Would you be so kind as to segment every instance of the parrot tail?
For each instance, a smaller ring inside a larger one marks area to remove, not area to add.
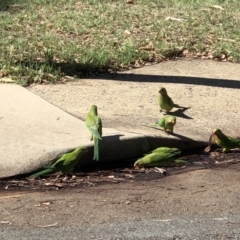
[[[97,160],[98,162],[99,158],[99,141],[98,137],[95,137],[94,135],[94,153],[93,160]]]
[[[30,175],[29,178],[35,178],[46,174],[51,173],[54,171],[52,168],[48,168],[48,169],[43,170],[34,174]]]

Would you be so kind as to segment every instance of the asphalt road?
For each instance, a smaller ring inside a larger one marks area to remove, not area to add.
[[[0,239],[93,239],[97,240],[148,239],[240,239],[240,190],[239,186],[240,178],[240,164],[233,164],[223,168],[204,169],[177,174],[152,180],[148,179],[117,182],[107,182],[80,187],[51,190],[11,191],[10,189],[2,190],[0,194]]]
[[[67,227],[37,228],[32,229],[26,228],[21,229],[8,227],[6,228],[1,228],[1,232],[0,235],[2,240],[15,239],[58,239],[66,240],[73,239],[83,239],[106,240],[120,240],[127,239],[132,240],[139,239],[143,240],[148,239],[154,240],[163,239],[208,239],[239,239],[240,233],[240,214],[235,215],[231,214],[223,218],[213,218],[213,216],[208,215],[196,218],[196,216],[180,217],[172,216],[164,221],[162,218],[149,220],[139,220],[127,221],[121,224],[107,223],[99,225],[83,225],[72,227]]]

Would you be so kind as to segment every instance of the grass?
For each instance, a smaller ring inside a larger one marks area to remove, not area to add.
[[[148,62],[158,62],[179,57],[195,56],[200,58],[217,59],[224,61],[240,62],[240,0],[234,0],[134,0],[133,4],[129,4],[124,0],[0,0],[0,32],[1,36],[0,47],[0,77],[10,77],[19,84],[26,85],[33,83],[54,82],[62,80],[69,76],[73,77],[86,76],[90,74],[126,69],[141,66]],[[173,17],[178,19],[167,20],[166,17]]]

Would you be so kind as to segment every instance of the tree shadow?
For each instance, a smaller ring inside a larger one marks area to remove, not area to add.
[[[220,79],[194,77],[180,76],[153,75],[144,74],[122,73],[110,73],[109,71],[113,66],[110,64],[106,64],[102,65],[89,62],[85,63],[78,63],[74,60],[70,60],[67,62],[62,62],[58,63],[53,60],[53,55],[54,55],[51,51],[50,53],[46,53],[45,60],[46,61],[40,62],[36,60],[31,61],[27,60],[20,61],[16,61],[14,65],[20,65],[27,68],[31,68],[35,70],[38,70],[45,66],[50,66],[51,69],[59,73],[64,76],[65,75],[73,77],[85,78],[94,79],[113,80],[120,81],[145,82],[165,83],[186,84],[207,86],[229,88],[240,89],[240,80]]]
[[[176,76],[156,75],[138,74],[130,73],[119,73],[117,74],[108,76],[108,79],[122,81],[144,82],[168,83],[183,84],[199,85],[216,87],[233,88],[240,88],[240,81],[236,80],[220,79],[194,77],[180,76]]]

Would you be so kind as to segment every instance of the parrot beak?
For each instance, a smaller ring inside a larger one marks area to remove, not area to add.
[[[133,169],[139,169],[138,164],[134,163],[133,167],[135,168]]]

